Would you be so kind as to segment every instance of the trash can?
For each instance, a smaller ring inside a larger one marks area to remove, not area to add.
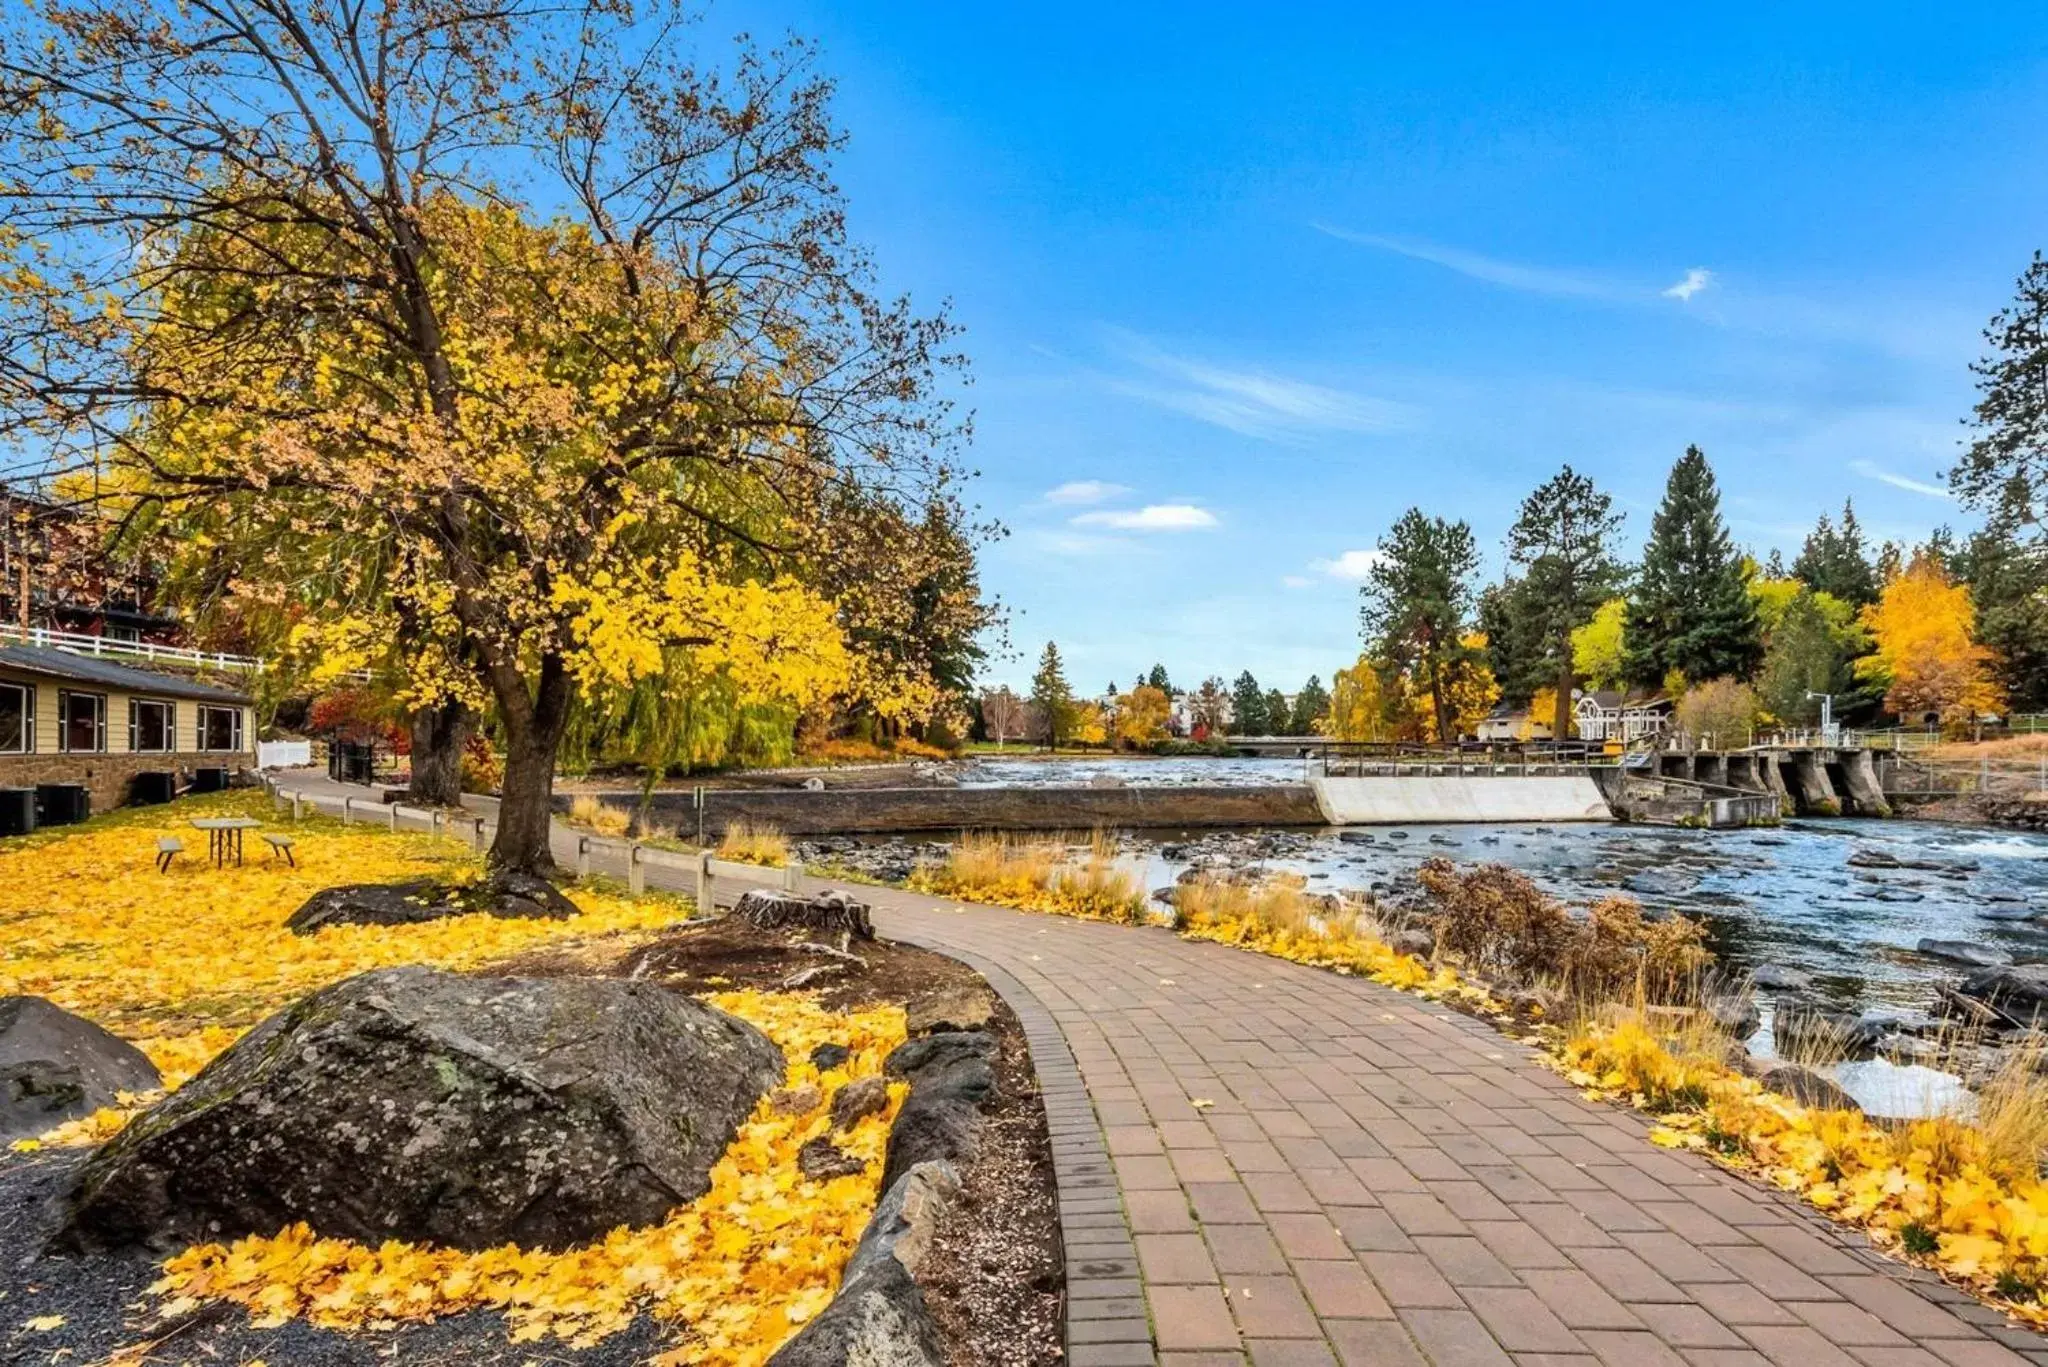
[[[35,787],[38,826],[50,826],[76,823],[86,820],[90,814],[90,792],[84,785],[70,784],[42,784]]]
[[[0,788],[0,835],[21,835],[31,833],[36,829],[36,790],[31,787]]]

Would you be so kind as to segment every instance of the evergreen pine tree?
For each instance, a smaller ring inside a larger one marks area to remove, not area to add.
[[[1076,712],[1071,686],[1064,676],[1063,662],[1055,642],[1047,641],[1033,680],[1030,700],[1037,713],[1040,736],[1054,751],[1071,733]]]
[[[1549,673],[1555,692],[1552,730],[1560,740],[1569,735],[1575,678],[1572,636],[1625,581],[1625,569],[1613,554],[1612,543],[1622,519],[1612,512],[1611,498],[1567,465],[1526,498],[1507,537],[1508,560],[1523,578],[1517,597],[1518,611],[1526,615],[1534,656]]]
[[[1239,735],[1257,736],[1269,734],[1270,719],[1267,712],[1265,696],[1253,675],[1245,670],[1237,678],[1232,689],[1232,710],[1231,733]]]
[[[1778,580],[1787,578],[1787,571],[1779,549],[1773,546],[1762,568],[1763,578]]]
[[[1874,603],[1878,596],[1877,575],[1870,562],[1865,542],[1851,503],[1845,500],[1842,523],[1838,529],[1824,513],[1808,536],[1793,566],[1793,575],[1817,592],[1824,592],[1858,607]]]
[[[1269,689],[1265,697],[1270,734],[1277,736],[1296,734],[1292,728],[1292,711],[1283,693],[1277,689]]]
[[[1318,725],[1329,714],[1330,696],[1317,676],[1312,675],[1296,696],[1290,727],[1291,735],[1308,736],[1316,733]]]
[[[1178,692],[1170,683],[1167,672],[1163,664],[1155,663],[1146,680],[1148,685],[1159,690],[1170,698],[1176,696]]]
[[[1637,683],[1655,685],[1674,669],[1695,682],[1720,677],[1747,678],[1762,655],[1760,628],[1742,564],[1721,517],[1717,485],[1706,458],[1697,446],[1689,446],[1670,472],[1664,497],[1655,515],[1634,591],[1628,599],[1625,631],[1627,675]]]
[[[1369,646],[1379,659],[1411,675],[1430,698],[1441,741],[1451,742],[1453,719],[1446,704],[1446,674],[1460,651],[1479,557],[1468,523],[1428,517],[1418,508],[1410,508],[1378,542],[1378,556],[1362,589],[1361,623]]]
[[[1542,658],[1542,647],[1535,637],[1535,619],[1528,609],[1521,580],[1509,578],[1480,592],[1476,614],[1477,626],[1486,639],[1486,659],[1506,702],[1517,706],[1526,705],[1537,691],[1553,682],[1550,670]]]

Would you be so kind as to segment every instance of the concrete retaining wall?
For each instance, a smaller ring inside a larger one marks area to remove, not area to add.
[[[1334,825],[1428,823],[1608,821],[1614,818],[1607,802],[1590,774],[1569,775],[1320,778],[1310,781],[1327,821]]]
[[[1140,787],[924,788],[845,790],[707,790],[703,829],[714,838],[732,822],[742,818],[798,835],[994,829],[1086,832],[1094,828],[1183,828],[1324,824],[1324,813],[1307,785],[1263,786]],[[697,828],[697,814],[688,791],[663,791],[653,797],[654,821],[691,836]],[[636,794],[604,795],[604,801],[629,811],[635,807]]]

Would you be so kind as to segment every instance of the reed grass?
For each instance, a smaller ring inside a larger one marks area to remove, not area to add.
[[[630,827],[631,817],[626,811],[603,802],[594,795],[584,794],[573,798],[569,813],[571,823],[585,827],[598,834],[610,836],[624,836]]]
[[[964,832],[943,862],[922,867],[911,876],[910,887],[930,893],[1085,918],[1141,924],[1150,918],[1148,898],[1140,871],[1123,862],[1114,836],[1097,830],[1079,851],[1067,836]]]
[[[786,835],[774,826],[739,818],[728,824],[715,852],[715,857],[725,861],[771,867],[786,867],[790,861],[790,848]]]

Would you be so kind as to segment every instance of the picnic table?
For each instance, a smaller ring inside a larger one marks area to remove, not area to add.
[[[224,817],[220,818],[194,818],[190,823],[193,827],[207,831],[209,836],[209,856],[218,868],[223,867],[231,851],[239,868],[243,861],[242,834],[245,830],[261,827],[264,823],[251,817]]]

